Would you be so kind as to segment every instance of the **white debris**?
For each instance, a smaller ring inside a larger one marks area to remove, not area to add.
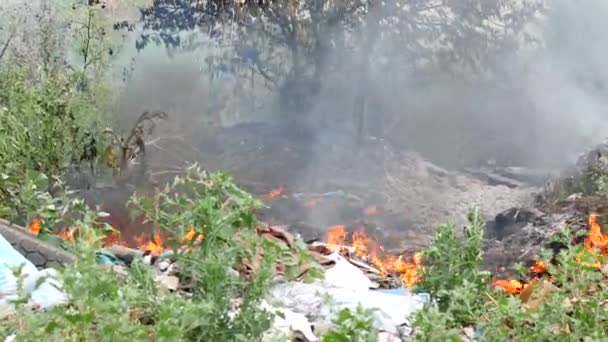
[[[44,309],[67,303],[68,299],[66,294],[61,289],[61,284],[57,281],[58,275],[55,269],[47,269],[40,271],[30,262],[10,245],[10,243],[0,235],[0,318],[4,317],[14,311],[14,301],[25,295],[30,295],[29,301],[26,306],[31,309],[34,308]],[[15,275],[14,270],[21,267],[21,271],[19,276],[23,277],[23,285],[21,294],[18,290],[18,279]]]
[[[401,336],[400,330],[402,326],[411,326],[409,318],[412,314],[421,309],[426,301],[423,297],[407,292],[403,295],[394,295],[367,289],[360,289],[340,288],[324,282],[310,284],[295,282],[289,282],[275,285],[272,289],[268,301],[275,306],[285,308],[304,315],[314,324],[332,322],[337,312],[342,309],[347,308],[353,311],[360,305],[365,309],[376,309],[373,314],[376,328],[381,331],[397,336]]]
[[[262,306],[269,311],[275,314],[274,320],[271,329],[264,335],[264,341],[276,341],[284,337],[294,335],[292,334],[297,333],[308,342],[317,342],[319,340],[312,330],[312,325],[305,315],[283,308],[274,308],[264,302]]]
[[[333,253],[326,257],[331,260],[335,261],[335,265],[329,269],[325,271],[325,282],[333,286],[340,288],[347,288],[353,290],[358,290],[365,291],[371,288],[377,287],[377,285],[370,280],[361,270],[352,264],[338,253]]]

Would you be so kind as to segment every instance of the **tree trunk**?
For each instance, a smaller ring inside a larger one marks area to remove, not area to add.
[[[378,38],[379,30],[378,15],[372,11],[377,7],[375,2],[371,2],[368,8],[368,12],[366,18],[365,30],[362,35],[363,37],[363,45],[361,53],[361,58],[358,67],[359,77],[353,105],[353,118],[356,128],[355,143],[357,154],[361,149],[365,134],[366,109],[367,103],[367,89],[369,86],[369,69],[370,57],[372,50],[374,41]]]

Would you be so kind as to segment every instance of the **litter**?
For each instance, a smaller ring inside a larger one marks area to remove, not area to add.
[[[411,325],[408,318],[423,307],[426,298],[413,294],[397,295],[384,293],[374,290],[364,289],[340,288],[324,282],[318,282],[310,284],[298,282],[285,282],[274,286],[270,291],[268,299],[269,303],[275,306],[288,309],[306,316],[315,325],[333,321],[337,312],[342,309],[347,308],[354,311],[360,305],[365,309],[375,309],[373,316],[376,328],[380,330],[401,337],[400,327],[404,325]]]
[[[46,309],[67,303],[68,299],[67,295],[61,290],[61,284],[57,281],[58,275],[55,269],[46,269],[38,271],[35,266],[13,248],[7,240],[0,235],[0,318],[10,315],[14,312],[14,301],[25,295],[31,295],[26,307],[30,309]],[[13,271],[15,269],[22,266],[20,276],[23,276],[23,286],[20,294],[18,290],[18,280]]]

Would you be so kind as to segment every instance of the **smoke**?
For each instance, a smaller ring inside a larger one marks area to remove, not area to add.
[[[137,113],[140,107],[160,107],[170,112],[182,133],[185,128],[191,132],[215,125],[225,126],[234,123],[252,121],[269,121],[288,118],[302,129],[315,132],[314,144],[323,143],[318,149],[322,154],[328,144],[352,145],[357,128],[353,118],[358,90],[367,96],[365,134],[386,139],[401,147],[416,150],[436,163],[448,167],[475,166],[494,159],[498,164],[554,169],[572,162],[586,147],[603,139],[608,125],[608,117],[605,112],[608,70],[603,59],[608,48],[604,19],[608,13],[608,4],[602,1],[590,1],[582,5],[574,0],[559,0],[550,3],[549,11],[529,25],[528,29],[541,39],[541,45],[517,51],[501,51],[485,61],[499,66],[498,71],[475,79],[464,73],[448,73],[440,66],[423,68],[421,72],[408,66],[382,65],[383,60],[397,61],[412,55],[411,46],[403,43],[408,37],[399,37],[399,41],[388,39],[374,44],[374,55],[368,79],[362,82],[360,64],[362,49],[346,50],[337,49],[324,59],[327,71],[339,64],[337,71],[325,73],[318,90],[311,95],[313,99],[304,112],[293,115],[281,104],[285,97],[300,97],[300,88],[311,87],[304,82],[298,83],[286,92],[275,92],[270,96],[262,90],[248,92],[242,84],[239,91],[225,91],[238,85],[234,80],[209,82],[210,75],[203,72],[207,53],[206,48],[192,49],[184,54],[176,53],[170,58],[163,54],[138,58],[137,72],[121,97],[120,113]],[[214,111],[212,102],[226,102],[240,96],[241,106]],[[251,105],[248,96],[257,97]],[[258,79],[255,88],[262,88]]]

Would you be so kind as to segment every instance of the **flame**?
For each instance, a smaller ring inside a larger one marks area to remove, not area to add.
[[[608,236],[602,233],[601,227],[598,221],[598,214],[590,214],[588,219],[589,229],[589,234],[584,244],[585,248],[590,251],[593,252],[595,248],[599,249],[603,255],[608,254]]]
[[[369,206],[371,207],[367,207],[364,211],[364,214],[367,216],[371,216],[369,217],[376,216],[378,214],[378,210],[376,206]]]
[[[187,232],[184,236],[184,238],[185,242],[189,242],[195,240],[195,235],[196,237],[196,242],[201,242],[203,239],[204,235],[202,234],[196,235],[197,233],[194,228],[195,227],[190,226]]]
[[[159,231],[158,231],[151,237],[140,235],[135,238],[138,247],[141,251],[148,252],[155,255],[159,255],[163,253],[169,248],[165,247],[165,242]],[[200,233],[198,235],[193,226],[191,226],[181,239],[177,240],[181,243],[185,244],[192,241],[199,242],[203,241],[204,235]],[[181,248],[187,248],[186,246]]]
[[[529,268],[529,273],[544,274],[549,272],[545,263],[541,261],[536,261],[534,265]]]
[[[304,203],[304,207],[309,208],[309,209],[313,208],[317,206],[321,200],[320,198],[314,198]]]
[[[277,198],[283,194],[285,192],[286,188],[284,185],[280,185],[278,188],[274,189],[267,194],[263,195],[262,198],[269,201]]]
[[[41,229],[41,222],[39,218],[34,218],[31,223],[29,227],[30,232],[36,235],[37,235],[40,233]]]
[[[136,237],[135,239],[138,245],[139,249],[146,252],[150,252],[151,254],[158,255],[162,254],[165,250],[163,244],[163,240],[158,233],[153,235],[150,239],[146,239],[145,237],[141,236]]]
[[[123,246],[124,247],[128,247],[129,245],[128,243],[122,240],[121,239],[120,234],[117,232],[112,232],[105,236],[104,240],[103,241],[102,247],[106,248],[115,245]]]
[[[377,251],[382,248],[373,240],[366,235],[363,228],[362,228],[352,234],[350,244],[354,250],[354,254],[366,260],[380,270],[383,274],[398,274],[407,287],[413,287],[420,279],[418,271],[422,266],[422,259],[419,253],[415,254],[411,261],[404,260],[402,256],[388,255],[378,256]],[[337,225],[329,228],[327,232],[327,246],[330,250],[344,253],[348,245],[347,241],[348,233],[343,225]]]
[[[520,294],[522,291],[528,287],[528,284],[524,282],[517,280],[493,280],[492,284],[494,288],[499,288],[504,290],[508,293],[513,294]]]
[[[67,229],[62,229],[64,230],[59,231],[56,235],[63,240],[67,242],[73,242],[75,241],[73,232],[71,230]]]
[[[348,234],[344,226],[341,225],[330,226],[327,232],[327,247],[331,250],[339,253],[345,244],[345,241]]]
[[[588,220],[589,233],[584,242],[584,248],[594,256],[608,256],[608,235],[602,233],[601,226],[598,220],[598,214],[593,213],[589,215]],[[520,294],[528,285],[524,282],[516,280],[495,280],[492,285],[496,288],[501,288],[511,294]],[[543,261],[537,261],[533,266],[529,268],[528,273],[538,279],[538,274],[549,274],[547,266]],[[599,259],[589,262],[582,260],[582,255],[578,255],[574,257],[579,264],[590,268],[601,269],[602,263]],[[551,277],[549,277],[548,281],[551,281]]]

